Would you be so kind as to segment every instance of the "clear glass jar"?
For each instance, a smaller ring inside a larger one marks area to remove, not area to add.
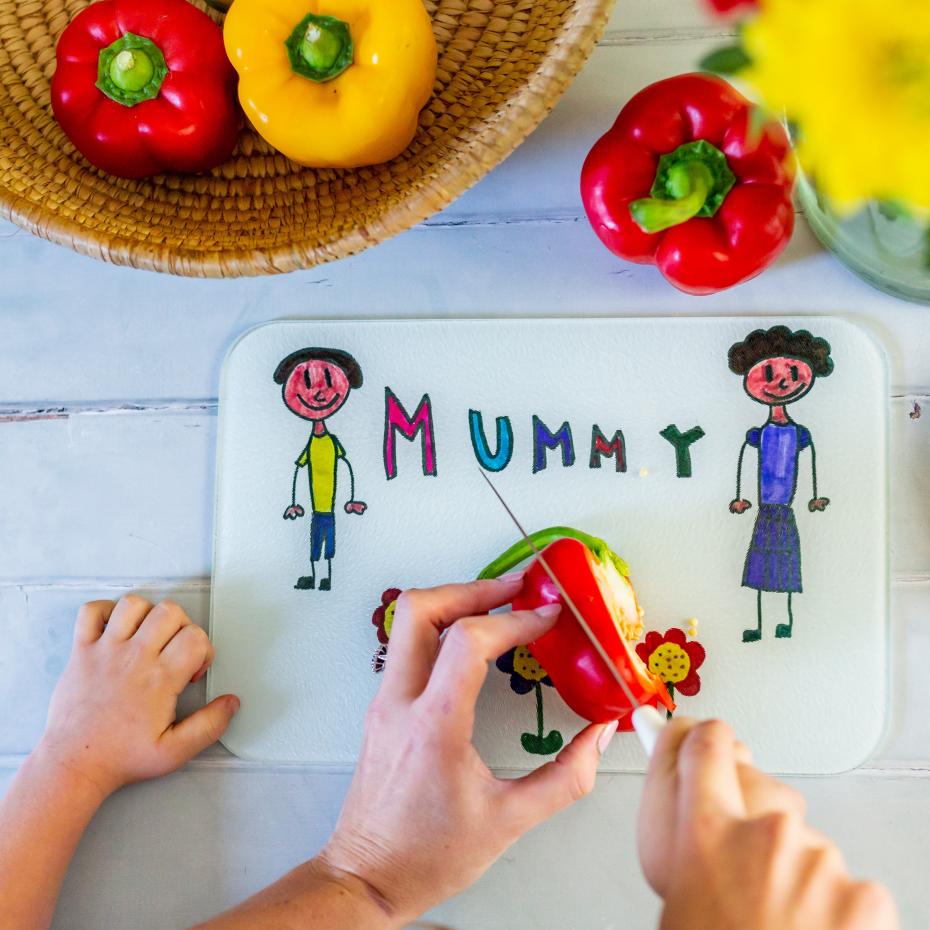
[[[820,241],[854,272],[874,287],[904,299],[930,304],[930,231],[927,224],[872,201],[851,217],[840,217],[831,211],[809,179],[801,175],[798,182],[799,199],[808,222]]]

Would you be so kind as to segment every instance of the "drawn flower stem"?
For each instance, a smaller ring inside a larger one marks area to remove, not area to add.
[[[540,741],[542,741],[544,736],[544,722],[543,697],[541,684],[537,680],[534,685],[536,700],[537,726],[537,734]]]
[[[548,755],[558,752],[563,744],[563,737],[559,731],[555,730],[545,735],[543,695],[540,681],[533,681],[536,699],[537,733],[522,733],[521,738],[521,744],[526,752],[539,755]]]
[[[674,701],[675,688],[673,683],[670,682],[665,684],[670,698]],[[672,719],[673,713],[670,709],[666,711],[667,719]]]

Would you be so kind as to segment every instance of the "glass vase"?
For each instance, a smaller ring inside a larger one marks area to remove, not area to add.
[[[798,195],[807,221],[820,241],[857,275],[876,288],[903,299],[930,304],[930,232],[926,223],[888,205],[872,201],[852,216],[840,216],[834,213],[809,178],[802,175],[798,183]]]

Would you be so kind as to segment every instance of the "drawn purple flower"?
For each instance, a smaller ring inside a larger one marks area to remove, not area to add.
[[[528,694],[537,682],[551,687],[553,683],[548,675],[531,654],[526,646],[517,646],[500,656],[496,661],[496,665],[499,670],[510,675],[510,686],[516,694]]]
[[[496,659],[496,665],[499,670],[510,675],[510,687],[515,693],[523,695],[536,691],[537,733],[521,733],[521,744],[526,752],[539,755],[548,755],[557,752],[563,745],[563,737],[556,729],[545,735],[542,689],[541,685],[553,686],[553,682],[544,669],[531,654],[526,646],[516,646]]]

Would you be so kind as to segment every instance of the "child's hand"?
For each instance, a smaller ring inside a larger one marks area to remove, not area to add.
[[[285,519],[295,520],[300,517],[303,517],[305,512],[303,507],[296,504],[292,504],[287,507],[283,515],[284,520]]]
[[[745,499],[736,499],[730,502],[729,508],[730,512],[736,514],[742,514],[751,508],[751,502]]]
[[[91,781],[105,797],[123,785],[172,772],[221,737],[240,704],[234,695],[222,695],[180,723],[175,723],[177,699],[187,684],[200,678],[214,659],[214,650],[205,632],[192,623],[181,607],[168,600],[154,606],[139,596],[129,595],[117,602],[97,601],[83,605],[77,616],[73,652],[53,694],[41,747],[44,756]]]
[[[519,576],[403,593],[398,601],[381,689],[369,708],[360,760],[336,829],[315,865],[339,875],[351,874],[368,890],[360,895],[362,904],[397,926],[474,882],[500,854],[530,828],[591,791],[601,753],[616,730],[616,723],[586,727],[556,758],[522,779],[497,780],[480,758],[471,741],[477,698],[492,660],[515,645],[530,642],[551,628],[559,611],[555,608],[487,615],[488,611],[510,602],[522,584]],[[381,927],[372,914],[351,926]]]
[[[670,723],[661,736],[652,757],[640,814],[639,835],[640,857],[647,880],[666,901],[660,930],[718,930],[724,926],[749,930],[897,930],[899,925],[893,900],[881,885],[852,881],[834,844],[805,824],[803,799],[798,793],[752,767],[747,749],[735,740],[728,727],[718,721],[697,722],[681,718]]]

